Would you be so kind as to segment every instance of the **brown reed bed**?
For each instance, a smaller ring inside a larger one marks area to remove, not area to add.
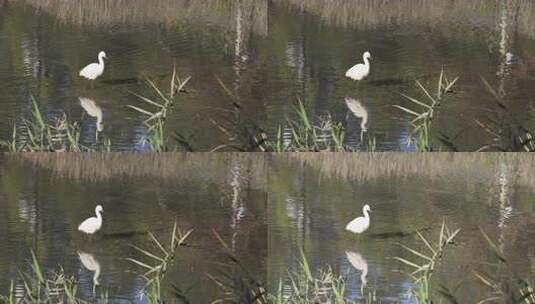
[[[535,177],[531,172],[535,164],[535,158],[532,154],[524,153],[405,153],[385,152],[383,153],[292,153],[279,156],[290,161],[310,166],[320,171],[324,175],[328,177],[340,178],[346,180],[375,180],[380,178],[397,177],[405,178],[413,176],[417,176],[434,179],[455,175],[461,175],[467,178],[494,178],[503,164],[513,174],[518,184],[527,186],[535,187]]]

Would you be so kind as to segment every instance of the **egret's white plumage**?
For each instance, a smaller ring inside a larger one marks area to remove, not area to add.
[[[369,59],[371,59],[371,55],[367,50],[363,55],[363,59],[364,63],[357,64],[352,67],[346,72],[345,76],[354,80],[360,81],[368,76],[370,71],[370,66]]]
[[[361,283],[361,293],[363,293],[364,289],[364,288],[367,284],[368,264],[366,260],[362,256],[362,255],[356,252],[348,251],[346,251],[346,256],[351,265],[357,270],[361,272],[361,277],[360,275]]]
[[[103,130],[104,126],[102,122],[103,118],[103,113],[101,108],[97,105],[95,101],[89,98],[83,97],[79,97],[79,100],[82,107],[87,113],[90,116],[96,118],[97,122],[96,120],[97,131],[101,132]]]
[[[98,53],[98,63],[92,63],[83,68],[79,73],[80,77],[84,77],[90,80],[94,80],[103,74],[104,70],[104,58],[107,58],[105,53],[106,52],[102,51]]]
[[[94,285],[99,285],[99,283],[98,279],[100,275],[101,269],[100,263],[98,262],[92,254],[87,253],[80,251],[78,251],[78,255],[81,262],[84,267],[88,270],[92,272],[94,272],[93,277],[93,281]]]
[[[102,219],[101,212],[103,212],[103,209],[101,205],[97,205],[95,209],[96,217],[91,217],[85,220],[79,225],[78,230],[87,234],[93,234],[99,230],[101,228],[102,224]]]
[[[345,229],[353,233],[360,234],[367,230],[369,228],[370,222],[370,218],[368,212],[371,212],[370,206],[367,204],[362,208],[364,216],[363,217],[359,217],[353,220],[347,224]]]
[[[346,105],[351,112],[352,112],[354,116],[361,119],[361,123],[360,127],[362,132],[367,132],[368,113],[367,109],[362,105],[360,101],[346,96],[345,101]]]

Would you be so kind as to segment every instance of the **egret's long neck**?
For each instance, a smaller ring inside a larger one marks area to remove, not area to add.
[[[368,209],[367,211],[367,209],[363,209],[363,213],[365,217],[365,218],[369,219]]]
[[[369,67],[369,61],[368,57],[367,57],[363,55],[363,60],[366,66]]]
[[[104,61],[103,56],[99,56],[98,59],[99,61],[99,65],[104,66]]]
[[[102,217],[100,211],[96,211],[96,216],[99,221],[102,221]]]

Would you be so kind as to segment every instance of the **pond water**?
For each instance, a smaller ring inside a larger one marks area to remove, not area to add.
[[[2,295],[7,294],[11,280],[15,280],[15,290],[19,295],[24,293],[22,282],[18,277],[20,272],[31,273],[31,250],[33,249],[46,273],[62,268],[79,281],[78,294],[84,299],[94,301],[93,287],[95,278],[98,283],[96,297],[106,291],[113,303],[146,303],[143,293],[146,282],[141,276],[146,270],[127,260],[133,258],[151,265],[156,261],[145,257],[131,246],[136,246],[162,256],[160,251],[147,235],[151,231],[167,248],[174,222],[184,231],[195,229],[187,240],[188,247],[178,248],[178,254],[165,279],[184,292],[190,303],[208,303],[225,296],[222,291],[207,275],[220,279],[225,274],[238,280],[239,272],[233,267],[228,267],[229,261],[222,246],[214,236],[212,230],[217,231],[246,267],[257,270],[258,280],[265,281],[265,258],[267,254],[265,192],[264,187],[262,163],[253,163],[250,157],[234,155],[193,155],[185,156],[176,154],[158,157],[88,155],[68,157],[57,157],[53,155],[4,156],[0,162],[0,253],[0,290]],[[103,205],[103,229],[90,238],[77,231],[77,227],[85,218],[93,216],[96,204]],[[165,284],[166,299],[174,299],[167,292],[171,287]]]
[[[438,300],[438,289],[450,290],[459,303],[476,303],[491,296],[491,291],[475,277],[472,271],[488,275],[515,292],[515,278],[531,279],[535,278],[535,207],[535,186],[533,178],[528,172],[533,160],[491,156],[437,154],[432,157],[400,155],[378,156],[337,154],[333,155],[296,155],[274,158],[270,164],[268,281],[275,290],[288,268],[298,272],[300,259],[299,247],[303,248],[309,262],[315,270],[329,266],[346,279],[348,298],[364,303],[369,293],[375,293],[379,303],[417,303],[410,296],[413,284],[408,273],[414,270],[393,258],[400,257],[422,264],[422,260],[403,249],[400,243],[428,255],[429,251],[416,234],[417,230],[436,245],[442,221],[452,230],[461,229],[433,276],[432,283]],[[354,218],[362,215],[361,209],[366,202],[371,206],[371,226],[360,239],[345,230],[345,225]],[[508,264],[499,269],[489,265],[497,263],[479,229],[486,232],[505,254]]]
[[[80,106],[79,98],[89,98],[103,110],[103,134],[111,140],[113,150],[143,150],[148,148],[144,141],[148,131],[140,115],[126,105],[144,105],[133,93],[153,98],[158,96],[145,80],[152,79],[162,90],[167,90],[174,65],[181,77],[191,76],[192,80],[168,119],[167,127],[185,137],[195,151],[207,151],[237,139],[233,133],[237,126],[257,126],[273,137],[280,124],[293,117],[297,99],[303,101],[314,117],[330,113],[347,128],[346,144],[356,149],[366,149],[373,140],[377,150],[412,151],[415,147],[406,143],[411,129],[410,116],[392,106],[399,105],[418,109],[400,95],[404,94],[426,101],[426,97],[414,82],[419,79],[425,87],[434,92],[442,66],[450,79],[460,77],[454,91],[443,102],[439,117],[434,124],[438,149],[472,151],[493,143],[501,149],[518,150],[518,137],[535,128],[534,86],[535,76],[535,6],[531,0],[512,1],[458,0],[448,2],[411,0],[378,3],[370,0],[304,1],[282,0],[132,1],[127,8],[114,1],[68,1],[0,1],[0,107],[0,137],[10,140],[13,122],[30,115],[33,95],[49,120],[65,112],[73,119],[82,122],[82,142],[90,146],[95,140],[96,122]],[[105,50],[109,57],[104,75],[92,85],[78,76],[78,71],[87,64],[95,61],[99,50]],[[362,60],[360,55],[367,50],[373,55],[370,78],[358,84],[344,77],[345,70]],[[366,123],[351,114],[345,103],[346,98],[360,101],[367,114]],[[486,78],[499,96],[506,109],[499,107],[479,77]],[[241,106],[237,117],[228,94],[219,84],[218,77]],[[446,139],[442,148],[438,138]]]
[[[460,303],[474,303],[491,295],[491,291],[475,279],[472,271],[499,278],[500,282],[514,291],[518,278],[532,281],[535,275],[535,176],[531,170],[535,164],[535,158],[528,154],[363,154],[319,154],[195,153],[151,155],[135,154],[50,154],[1,155],[0,162],[0,269],[0,295],[6,294],[13,279],[18,296],[25,293],[18,272],[31,272],[31,249],[47,274],[62,267],[79,282],[79,295],[92,302],[106,291],[114,303],[128,302],[145,303],[143,269],[125,259],[132,258],[154,264],[131,246],[137,246],[154,253],[159,250],[147,234],[151,231],[164,245],[168,244],[174,221],[184,231],[194,229],[185,247],[181,247],[165,278],[163,288],[167,299],[171,301],[174,288],[184,291],[190,303],[208,303],[227,296],[210,277],[238,282],[246,277],[242,267],[232,263],[212,231],[217,231],[248,273],[271,293],[275,293],[281,280],[288,289],[287,271],[297,271],[300,260],[299,247],[303,250],[314,271],[329,266],[347,280],[347,298],[359,301],[369,293],[375,293],[381,303],[414,303],[409,294],[414,285],[407,274],[410,268],[403,266],[394,256],[419,261],[401,247],[400,243],[427,254],[426,247],[417,237],[418,230],[429,240],[435,242],[443,220],[452,229],[461,229],[453,244],[448,248],[433,277],[433,292],[443,287],[451,291]],[[360,214],[364,203],[371,204],[371,228],[359,238],[344,230],[345,224]],[[93,214],[96,204],[103,204],[103,229],[90,238],[76,230],[80,222]],[[508,262],[497,267],[490,265],[497,262],[481,233],[480,228],[499,246]]]

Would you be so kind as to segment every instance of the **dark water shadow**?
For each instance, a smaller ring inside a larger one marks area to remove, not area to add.
[[[124,231],[126,232],[121,232],[107,233],[102,235],[103,240],[104,239],[119,239],[130,238],[138,236],[147,236],[149,231]]]
[[[434,228],[435,227],[425,227],[425,228],[412,231],[401,231],[385,232],[381,233],[367,234],[366,236],[370,238],[377,239],[401,238],[412,236],[417,234],[417,232],[421,232],[428,231]]]
[[[136,77],[131,77],[133,78],[127,78],[111,79],[107,79],[100,81],[104,84],[111,85],[119,85],[130,84],[139,83],[141,79],[140,79]]]

